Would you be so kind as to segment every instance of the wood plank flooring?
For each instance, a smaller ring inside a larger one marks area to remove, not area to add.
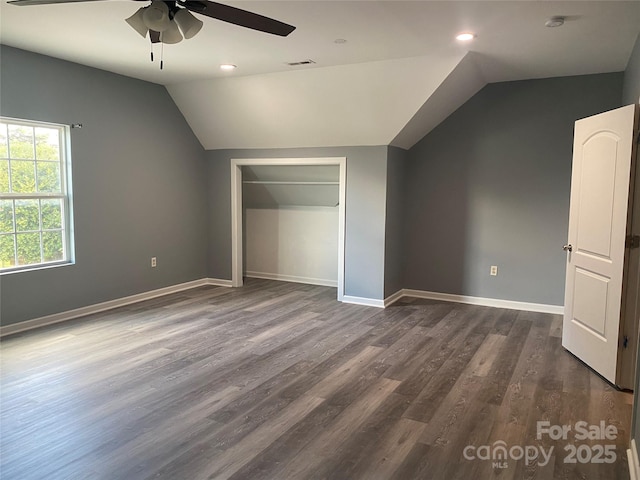
[[[561,348],[561,320],[559,316],[405,298],[386,310],[338,303],[333,288],[250,279],[243,288],[202,287],[2,339],[1,346],[0,478],[4,480],[110,479],[279,479],[618,479],[628,478],[627,460],[632,394],[617,391]],[[588,425],[611,425],[617,428],[616,439],[579,440],[575,426],[582,420]],[[571,428],[566,438],[537,437],[538,421]],[[599,448],[606,446],[611,463],[596,463]],[[487,460],[503,446],[507,455]],[[544,463],[540,447],[550,454]]]

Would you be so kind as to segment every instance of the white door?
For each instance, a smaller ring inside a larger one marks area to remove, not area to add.
[[[575,125],[568,242],[565,246],[567,257],[564,318],[562,343],[564,347],[612,383],[616,383],[623,276],[625,256],[625,240],[627,229],[631,164],[634,133],[635,104],[577,121]]]

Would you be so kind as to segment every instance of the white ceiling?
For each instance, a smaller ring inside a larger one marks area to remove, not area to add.
[[[225,3],[281,20],[298,28],[285,39],[203,17],[204,27],[195,38],[164,47],[164,70],[149,61],[150,45],[123,21],[142,5],[134,1],[112,1],[17,7],[0,0],[0,43],[165,85],[205,148],[232,148],[387,144],[400,137],[397,144],[406,148],[487,82],[619,71],[624,70],[640,28],[640,1],[441,1],[233,1]],[[463,60],[473,57],[474,80],[463,86],[462,76],[469,68],[455,68]],[[555,14],[569,17],[563,28],[545,28],[545,20]],[[478,38],[464,46],[454,40],[455,33],[472,30]],[[285,62],[313,59],[313,66],[289,67]],[[233,63],[239,67],[231,73],[220,72],[218,64]],[[428,99],[439,92],[435,108],[426,108]],[[455,82],[456,88],[447,87],[445,80]],[[339,45],[333,41],[340,38],[348,41]]]

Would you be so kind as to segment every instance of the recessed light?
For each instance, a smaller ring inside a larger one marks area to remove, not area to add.
[[[225,71],[229,71],[233,70],[238,67],[237,66],[232,64],[222,64],[221,66],[220,64],[220,69],[224,70]]]
[[[467,32],[456,35],[456,39],[459,41],[469,41],[474,39],[475,37],[476,36],[472,33]]]
[[[565,21],[565,17],[561,16],[555,16],[550,18],[545,22],[545,26],[550,28],[559,27],[563,25]]]

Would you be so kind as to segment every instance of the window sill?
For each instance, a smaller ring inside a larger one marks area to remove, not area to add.
[[[41,264],[30,266],[14,267],[3,270],[0,270],[0,276],[23,273],[45,270],[61,267],[70,266],[76,263],[72,261],[60,261],[58,262],[53,262],[45,264]]]

